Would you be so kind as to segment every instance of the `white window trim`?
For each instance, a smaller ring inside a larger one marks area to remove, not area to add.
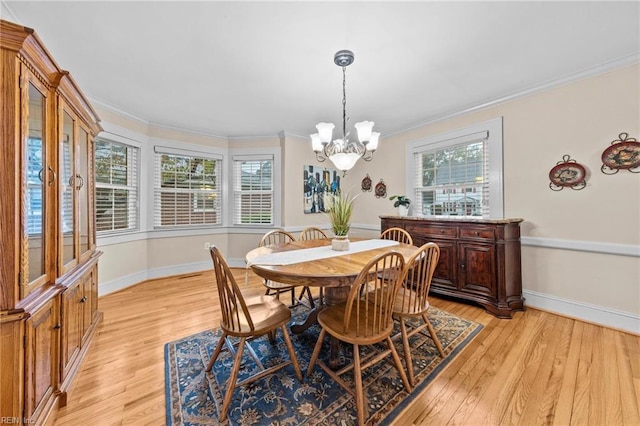
[[[154,218],[155,204],[154,193],[155,195],[155,162],[157,153],[167,153],[176,155],[193,156],[200,156],[221,161],[223,169],[221,176],[223,181],[221,190],[222,196],[222,202],[226,204],[228,201],[228,184],[227,167],[229,167],[227,149],[160,138],[151,138],[149,140],[151,147],[147,160],[148,168],[148,195],[147,221],[148,219],[147,229],[149,233],[158,232],[166,233],[167,236],[178,236],[189,235],[189,230],[216,229],[227,226],[228,221],[226,208],[224,205],[220,211],[222,215],[222,221],[218,224],[212,224],[193,226],[182,228],[161,227],[155,228]]]
[[[467,139],[477,138],[477,134],[484,132],[488,133],[487,144],[489,155],[489,210],[491,219],[504,219],[503,158],[503,117],[475,124],[471,126],[413,141],[406,143],[406,157],[405,194],[414,194],[415,168],[413,157],[414,152],[425,149],[434,150],[454,144],[462,143]]]
[[[112,237],[126,237],[128,235],[138,234],[143,229],[143,206],[141,198],[143,193],[144,183],[143,178],[144,174],[142,166],[143,165],[142,156],[142,144],[137,140],[130,137],[137,138],[143,135],[133,133],[129,131],[124,133],[126,137],[118,133],[123,133],[115,126],[107,124],[106,127],[103,125],[104,130],[97,135],[97,138],[110,142],[138,148],[137,157],[138,155],[136,168],[137,174],[136,178],[137,186],[136,190],[137,194],[137,228],[129,230],[115,230],[101,235],[97,233],[96,235],[98,243],[102,243],[103,241]],[[111,187],[106,184],[102,187]],[[98,186],[97,181],[95,186]]]
[[[244,149],[230,149],[226,166],[229,171],[229,175],[225,185],[225,196],[222,197],[226,204],[225,213],[225,223],[233,233],[233,229],[245,229],[252,228],[256,229],[273,228],[281,227],[281,190],[282,186],[281,177],[281,152],[280,148],[248,148]],[[273,212],[273,224],[233,224],[234,207],[232,198],[233,194],[233,157],[246,157],[250,158],[265,155],[269,155],[273,156],[273,203],[274,207]]]

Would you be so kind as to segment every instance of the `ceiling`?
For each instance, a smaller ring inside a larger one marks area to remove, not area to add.
[[[316,122],[328,121],[342,127],[342,71],[332,62],[335,51],[348,48],[355,53],[355,62],[346,69],[348,123],[371,119],[382,137],[423,123],[575,76],[638,60],[640,49],[640,2],[479,2],[217,2],[207,1],[187,2],[3,1],[4,18],[34,28],[61,67],[70,71],[81,88],[96,104],[118,109],[150,123],[228,137],[269,136],[282,131],[305,136],[314,132]]]

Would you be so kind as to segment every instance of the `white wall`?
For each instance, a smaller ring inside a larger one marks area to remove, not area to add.
[[[640,331],[640,175],[622,171],[612,177],[600,173],[600,154],[622,131],[640,139],[639,65],[634,65],[540,92],[383,138],[372,162],[359,162],[342,181],[342,188],[358,193],[361,179],[368,173],[375,184],[381,179],[385,181],[389,195],[407,193],[405,186],[405,167],[406,145],[410,142],[503,116],[504,154],[504,199],[505,217],[522,217],[523,248],[522,252],[523,282],[526,304],[627,330]],[[108,283],[110,290],[137,277],[151,277],[208,267],[207,253],[201,248],[205,241],[216,242],[234,265],[242,265],[244,253],[256,245],[262,231],[219,230],[203,235],[155,238],[112,246],[100,246],[105,253],[100,262],[100,289]],[[327,228],[328,221],[323,214],[303,214],[302,166],[309,164],[317,165],[308,140],[284,132],[277,137],[254,140],[223,141],[217,138],[152,127],[98,108],[101,118],[144,132],[151,137],[165,137],[194,143],[249,147],[281,147],[283,188],[282,199],[282,225],[295,233],[310,224]],[[357,236],[373,236],[379,232],[379,216],[396,214],[389,198],[377,198],[370,191],[357,198],[352,235]],[[586,167],[588,186],[580,192],[566,188],[556,193],[549,189],[548,172],[566,153]]]

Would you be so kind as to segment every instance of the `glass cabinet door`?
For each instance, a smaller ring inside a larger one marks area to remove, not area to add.
[[[31,290],[46,280],[46,230],[45,226],[46,188],[46,183],[50,176],[46,167],[46,154],[45,150],[46,142],[46,97],[42,92],[33,82],[29,82],[27,93],[28,103],[26,126],[26,130],[22,149],[25,167],[23,178],[27,181],[23,184],[24,189],[23,200],[23,233],[21,267],[21,297],[25,297]]]
[[[61,273],[64,273],[66,268],[77,263],[77,255],[75,241],[75,187],[80,182],[76,178],[74,156],[75,152],[74,148],[75,134],[75,118],[64,110],[62,122],[62,131],[59,150],[60,197],[60,222],[59,226],[61,238],[60,248],[62,249],[60,254],[62,269]]]
[[[78,191],[78,197],[79,213],[78,217],[79,229],[79,250],[80,256],[89,251],[91,247],[90,237],[91,233],[90,225],[91,221],[90,214],[90,192],[91,182],[89,176],[89,172],[90,140],[88,132],[83,128],[79,126],[78,137],[78,159],[78,171],[76,175],[76,188]]]

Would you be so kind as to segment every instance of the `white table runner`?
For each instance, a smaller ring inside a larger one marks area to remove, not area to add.
[[[343,251],[338,251],[332,250],[331,245],[298,250],[294,250],[272,253],[256,257],[249,262],[247,266],[254,265],[287,265],[315,260],[334,257],[381,248],[390,247],[400,244],[396,241],[381,239],[373,239],[354,242],[350,242],[349,250]]]

